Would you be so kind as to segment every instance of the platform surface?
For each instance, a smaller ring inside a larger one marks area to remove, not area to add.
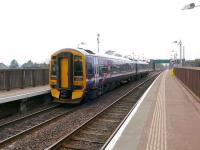
[[[180,81],[175,77],[170,76],[169,71],[165,71],[158,77],[140,100],[134,111],[130,115],[117,133],[105,149],[124,150],[154,150],[152,149],[161,150],[200,150],[200,103],[185,89]]]
[[[0,104],[9,102],[18,100],[31,97],[40,95],[45,94],[50,92],[50,90],[49,85],[44,85],[46,86],[28,87],[30,88],[19,89],[7,91],[0,92]]]

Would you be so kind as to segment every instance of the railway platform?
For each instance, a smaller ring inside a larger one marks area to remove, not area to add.
[[[2,92],[0,92],[0,104],[1,104],[5,103],[19,100],[28,98],[41,95],[44,94],[49,93],[50,91],[49,85],[44,85],[46,86],[28,87],[30,88],[19,89],[13,90]]]
[[[154,149],[161,150],[199,150],[200,146],[200,103],[189,91],[185,89],[181,82],[175,77],[171,76],[169,71],[165,71],[161,73],[141,98],[129,116],[122,125],[118,131],[107,145],[106,149],[121,150],[121,149],[132,150],[150,150]]]

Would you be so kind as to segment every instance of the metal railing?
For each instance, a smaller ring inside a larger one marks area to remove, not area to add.
[[[198,67],[187,67],[185,68],[174,68],[174,72],[176,77],[182,81],[194,94],[200,98],[200,68]]]
[[[0,71],[0,91],[3,90],[8,90],[22,88],[22,89],[28,87],[33,87],[41,85],[45,85],[48,84],[49,78],[49,70],[47,69],[3,69],[1,70]]]

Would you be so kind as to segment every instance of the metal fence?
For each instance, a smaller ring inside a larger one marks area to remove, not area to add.
[[[195,67],[193,68],[174,68],[174,72],[176,77],[180,79],[186,86],[200,98],[200,68]]]
[[[0,90],[8,90],[22,88],[30,87],[34,87],[40,85],[44,85],[48,84],[49,76],[49,70],[47,69],[3,69],[1,70],[0,71]]]

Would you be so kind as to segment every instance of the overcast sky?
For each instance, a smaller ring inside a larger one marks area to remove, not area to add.
[[[69,47],[76,48],[78,43],[83,42],[88,43],[82,47],[97,51],[96,36],[100,32],[100,51],[103,52],[107,50],[115,50],[122,54],[130,54],[133,52],[138,55],[148,58],[170,58],[171,51],[175,50],[179,52],[177,45],[171,42],[175,40],[181,40],[185,46],[186,50],[186,59],[191,59],[200,58],[200,8],[185,11],[179,10],[185,5],[192,1],[184,0],[110,0],[35,0],[31,1],[27,0],[2,0],[0,3],[0,62],[7,64],[14,58],[21,64],[31,59],[35,62],[42,62],[47,61],[53,52],[60,49]]]

